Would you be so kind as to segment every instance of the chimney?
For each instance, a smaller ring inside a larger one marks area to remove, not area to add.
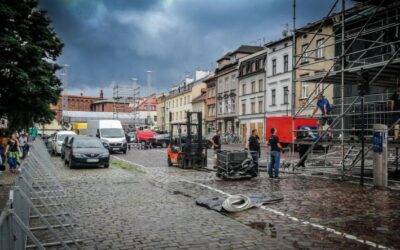
[[[103,94],[103,90],[101,88],[100,94],[100,98],[103,99],[104,95]]]

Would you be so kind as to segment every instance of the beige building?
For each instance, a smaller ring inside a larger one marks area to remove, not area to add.
[[[333,85],[329,86],[325,83],[320,84],[319,89],[315,91],[316,83],[311,83],[309,79],[313,79],[317,75],[323,75],[332,68],[333,60],[335,53],[333,31],[332,21],[327,19],[320,29],[320,27],[322,20],[310,24],[298,30],[296,34],[296,96],[295,105],[297,110],[306,105],[307,100],[310,95],[314,96],[323,90],[327,86],[328,86],[324,93],[324,94],[332,104],[333,90]],[[300,115],[310,114],[315,107],[317,101],[314,101],[308,108],[299,114]]]
[[[157,96],[157,123],[158,129],[162,131],[166,131],[166,119],[167,119],[165,107],[165,102],[168,96],[168,93],[162,93],[161,95]]]
[[[206,110],[207,104],[206,106],[207,93],[207,89],[202,87],[200,95],[196,97],[192,100],[192,111],[195,112],[201,112],[202,114],[202,122],[201,120],[202,126],[202,134],[205,135],[206,133]],[[197,122],[197,118],[194,118],[194,121]]]
[[[166,118],[165,127],[169,132],[171,123],[182,123],[186,121],[186,111],[193,111],[192,104],[192,100],[197,97],[201,95],[201,91],[206,88],[206,83],[202,81],[210,73],[207,71],[196,71],[195,81],[193,78],[187,78],[181,83],[174,86],[169,93],[165,100],[165,114]],[[186,129],[181,132],[186,133]]]

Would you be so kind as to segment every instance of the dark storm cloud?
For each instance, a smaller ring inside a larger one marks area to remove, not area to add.
[[[169,84],[181,80],[185,73],[191,72],[198,68],[212,69],[216,59],[241,44],[254,44],[279,38],[286,24],[292,25],[292,0],[167,0],[163,1],[147,0],[100,0],[96,1],[82,0],[42,0],[40,6],[47,10],[54,23],[54,27],[66,45],[60,62],[71,65],[69,88],[101,87],[108,85],[113,81],[120,82],[129,82],[130,78],[136,76],[143,84],[145,77],[145,70],[154,70],[154,84],[161,89],[169,89]],[[333,2],[332,0],[298,0],[298,22],[302,24],[316,20],[326,14]]]

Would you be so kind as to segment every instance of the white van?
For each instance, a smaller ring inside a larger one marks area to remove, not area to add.
[[[89,136],[97,137],[100,138],[104,145],[111,151],[120,151],[126,154],[127,148],[127,143],[124,131],[121,122],[118,120],[89,120],[88,123],[88,127],[86,131]]]
[[[65,138],[68,135],[76,135],[76,133],[72,131],[58,131],[55,135],[51,142],[51,147],[53,155],[60,155],[61,153],[61,148]]]

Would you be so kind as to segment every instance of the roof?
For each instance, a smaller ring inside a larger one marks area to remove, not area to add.
[[[116,101],[108,99],[103,99],[105,100],[98,100],[93,102],[93,104],[108,103],[112,103],[116,102],[114,103],[125,104],[129,104],[129,102]]]
[[[254,53],[264,49],[264,47],[262,46],[243,45],[240,46],[240,47],[231,53],[231,54],[240,53]]]
[[[206,93],[202,93],[202,94],[192,100],[192,103],[198,103],[206,100]]]
[[[293,37],[291,34],[290,36],[284,37],[280,39],[273,41],[270,42],[264,45],[267,47],[269,47],[274,46],[280,43],[290,40],[292,40],[292,36]]]
[[[226,52],[228,53],[224,54],[225,55],[216,61],[219,62],[223,60],[229,60],[230,58],[231,52]]]
[[[73,98],[77,98],[88,99],[93,99],[102,100],[105,98],[96,97],[92,96],[88,96],[74,95],[63,95],[61,96],[65,96]]]

